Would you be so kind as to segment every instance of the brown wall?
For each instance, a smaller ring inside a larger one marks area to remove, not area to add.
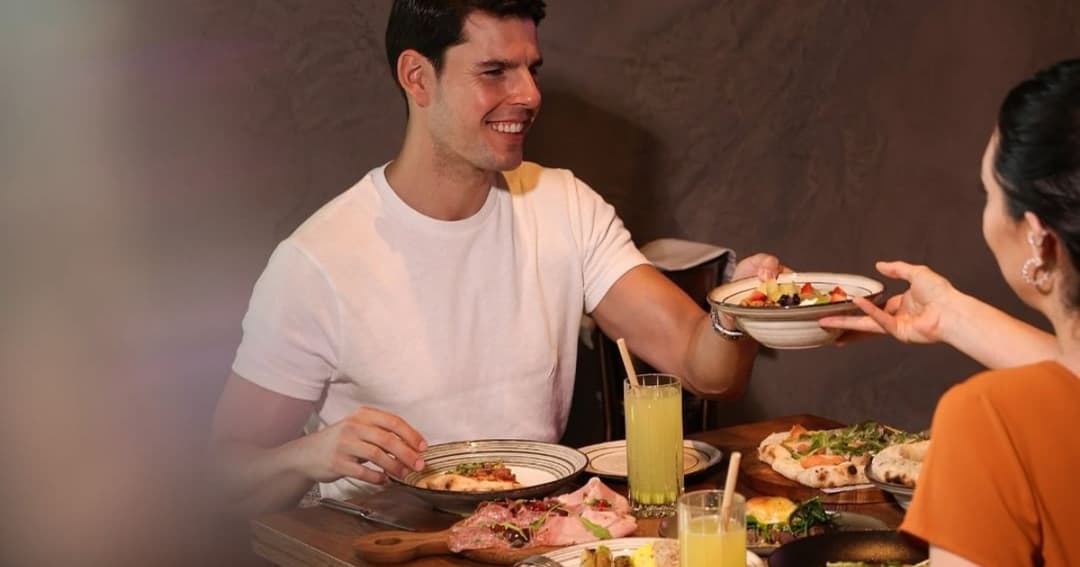
[[[143,522],[162,486],[195,491],[196,455],[237,342],[247,296],[272,247],[317,207],[394,154],[400,141],[404,106],[387,74],[381,40],[389,3],[363,0],[200,0],[167,7],[165,2],[28,2],[3,16],[5,136],[0,138],[6,241],[0,248],[19,267],[8,271],[2,349],[6,375],[19,378],[7,401],[13,461],[22,458],[22,499],[71,477],[63,463],[78,462],[87,490],[63,494],[93,511],[104,498],[119,498],[131,528],[149,539],[206,528]],[[552,0],[542,30],[544,110],[526,148],[529,160],[573,169],[617,207],[639,244],[663,235],[712,242],[746,253],[769,250],[797,269],[871,272],[875,258],[900,258],[931,264],[961,288],[1031,319],[1006,288],[981,238],[977,163],[1005,88],[1040,66],[1080,52],[1080,8],[1074,1],[878,1]],[[978,367],[944,346],[908,347],[881,340],[848,347],[768,354],[760,359],[747,397],[724,405],[725,422],[810,411],[842,420],[873,418],[912,428],[925,427],[939,393]],[[63,545],[12,547],[13,560],[72,556],[115,564],[108,554],[125,552],[91,531]],[[93,513],[71,519],[73,532],[95,523]]]

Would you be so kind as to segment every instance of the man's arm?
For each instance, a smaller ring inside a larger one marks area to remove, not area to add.
[[[684,386],[699,396],[716,398],[734,398],[740,395],[746,386],[757,349],[757,343],[748,339],[732,341],[718,335],[712,328],[709,316],[688,295],[651,265],[639,265],[626,273],[611,287],[592,313],[601,329],[611,338],[623,337],[632,352],[660,371],[677,375],[684,380]]]
[[[227,494],[241,512],[250,515],[293,507],[314,482],[330,482],[347,476],[374,483],[386,482],[385,474],[362,465],[362,461],[371,461],[392,474],[403,477],[409,469],[421,470],[424,466],[418,452],[426,446],[421,436],[400,417],[373,408],[361,408],[346,418],[318,432],[304,436],[301,431],[313,409],[313,402],[288,397],[259,386],[231,372],[216,409],[211,440],[211,448]]]
[[[302,429],[313,409],[313,402],[289,397],[261,387],[231,372],[216,409],[211,437],[212,454],[227,496],[244,514],[251,515],[265,511],[286,509],[294,506],[315,481],[304,471]]]

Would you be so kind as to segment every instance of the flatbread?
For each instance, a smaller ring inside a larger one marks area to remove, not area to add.
[[[923,440],[889,446],[878,453],[871,462],[871,471],[874,476],[886,482],[912,487],[916,485],[922,463],[929,445],[929,440]]]
[[[869,455],[834,455],[843,459],[835,463],[810,466],[803,466],[786,443],[790,442],[791,432],[779,432],[767,436],[758,447],[759,459],[771,465],[774,470],[786,478],[812,488],[834,488],[869,483],[864,471],[866,463],[870,460]]]

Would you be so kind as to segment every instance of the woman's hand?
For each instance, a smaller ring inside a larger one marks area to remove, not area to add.
[[[925,266],[896,261],[876,263],[876,269],[889,278],[906,280],[910,285],[908,290],[889,299],[881,310],[869,300],[859,297],[853,299],[854,303],[866,314],[862,316],[834,316],[822,318],[818,323],[823,327],[841,329],[861,333],[890,334],[903,343],[934,343],[943,341],[942,330],[943,314],[948,311],[949,303],[955,298],[956,290],[948,280]],[[853,338],[845,335],[844,343]]]

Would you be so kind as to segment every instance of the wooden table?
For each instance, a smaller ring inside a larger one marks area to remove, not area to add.
[[[388,529],[353,516],[321,507],[297,509],[261,517],[252,522],[253,549],[258,554],[276,564],[286,567],[314,566],[343,567],[368,565],[355,555],[351,546],[352,539],[362,534]],[[841,426],[835,421],[811,415],[796,415],[703,432],[689,436],[720,448],[726,456],[733,450],[741,451],[745,455],[754,450],[767,434],[788,429],[797,422],[810,430]],[[891,501],[877,503],[863,504],[829,505],[828,508],[854,511],[879,518],[894,529],[903,518],[903,511]],[[465,558],[454,556],[425,557],[409,563],[408,567],[457,567],[486,565]],[[687,490],[722,486],[726,466],[719,466],[687,485]],[[428,520],[433,526],[447,527],[454,518],[433,512]],[[642,521],[637,535],[656,535],[657,521]],[[740,482],[739,492],[751,496],[756,492]],[[381,498],[394,498],[393,491]]]

